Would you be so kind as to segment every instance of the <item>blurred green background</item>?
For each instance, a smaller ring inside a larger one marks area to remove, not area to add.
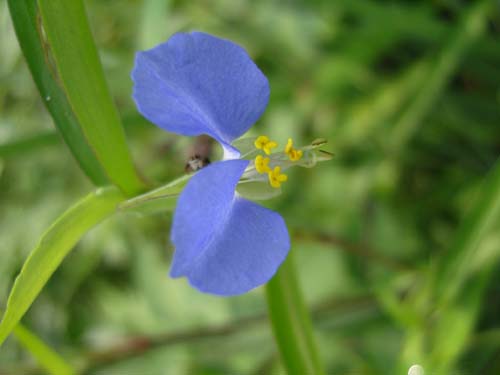
[[[162,183],[182,175],[191,140],[163,132],[140,117],[132,102],[130,73],[135,51],[150,48],[178,31],[199,30],[232,40],[245,47],[272,84],[270,105],[250,134],[267,134],[284,144],[290,135],[299,144],[307,144],[318,136],[330,140],[326,148],[336,155],[333,160],[311,169],[292,170],[281,196],[265,204],[281,213],[289,225],[301,286],[313,318],[319,350],[328,374],[388,374],[396,368],[421,359],[440,365],[431,374],[500,374],[500,298],[499,279],[500,234],[498,217],[464,267],[457,298],[445,307],[435,307],[431,289],[436,265],[454,261],[451,249],[461,222],[473,209],[485,177],[494,166],[500,150],[500,18],[498,1],[488,8],[478,2],[451,0],[420,1],[222,0],[217,1],[91,0],[85,2],[108,82],[119,109],[138,170],[150,180]],[[173,249],[168,242],[171,214],[144,216],[126,214],[110,219],[89,233],[59,268],[22,322],[65,358],[87,374],[283,374],[268,322],[263,288],[232,299],[199,294],[183,279],[171,280],[167,274]],[[11,285],[29,252],[48,225],[73,202],[93,189],[57,133],[34,85],[18,45],[5,0],[0,0],[0,308],[4,308]],[[0,374],[41,374],[38,365],[13,337],[0,349]]]

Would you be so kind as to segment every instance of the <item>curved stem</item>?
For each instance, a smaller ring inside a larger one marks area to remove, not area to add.
[[[296,278],[292,251],[272,280],[266,286],[269,315],[272,327],[284,366],[290,375],[295,374],[299,375],[308,374],[315,375],[324,373],[313,337],[311,320],[308,312],[305,307],[300,289]]]

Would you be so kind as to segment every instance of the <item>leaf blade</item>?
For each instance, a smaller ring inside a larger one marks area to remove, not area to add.
[[[47,281],[66,255],[86,232],[113,213],[119,203],[126,198],[114,187],[100,189],[86,196],[71,207],[57,219],[45,233],[24,264],[20,273],[16,279],[7,302],[7,307],[0,325],[0,346],[17,324],[28,309]]]
[[[58,375],[71,375],[76,373],[74,369],[57,353],[51,348],[45,344],[42,340],[21,324],[18,324],[15,328],[13,333],[19,342],[34,356],[41,366],[51,374]]]
[[[93,151],[89,145],[71,108],[62,89],[57,82],[48,64],[40,35],[40,30],[37,26],[38,11],[35,0],[8,0],[9,8],[18,40],[32,76],[44,103],[51,115],[57,128],[83,171],[96,185],[101,186],[108,183],[108,179]]]
[[[137,174],[126,142],[125,135],[118,113],[110,94],[89,25],[82,0],[67,1],[63,0],[39,0],[39,6],[43,25],[58,74],[70,105],[98,159],[112,182],[128,195],[140,192],[145,188],[144,184]]]
[[[283,363],[289,375],[314,374],[320,375],[324,373],[314,340],[311,321],[303,300],[296,277],[291,251],[287,258],[271,281],[267,283],[266,288],[267,303],[272,327],[281,355]]]

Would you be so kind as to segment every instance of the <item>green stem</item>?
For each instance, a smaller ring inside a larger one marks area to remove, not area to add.
[[[314,341],[310,316],[306,309],[296,277],[293,261],[293,255],[291,252],[272,280],[266,285],[267,301],[272,328],[278,345],[282,360],[288,374],[307,375],[325,374],[318,358],[318,352]]]
[[[492,231],[497,229],[498,222],[500,215],[500,158],[496,163],[491,172],[483,184],[476,202],[470,213],[465,218],[463,222],[459,228],[452,246],[444,256],[440,259],[436,265],[435,276],[435,282],[433,290],[437,291],[438,297],[442,303],[446,303],[454,299],[459,293],[467,279],[472,273],[475,260],[484,256],[481,252],[481,242]]]
[[[420,90],[416,95],[415,99],[397,122],[389,139],[389,147],[392,155],[399,155],[413,135],[423,123],[422,119],[430,111],[445,88],[451,77],[459,65],[466,52],[483,33],[486,27],[487,18],[493,2],[490,0],[482,0],[474,3],[465,15],[462,22],[456,30],[454,35],[444,49],[438,56],[426,79],[422,81],[422,86]]]
[[[54,350],[46,344],[38,337],[33,333],[21,324],[19,324],[14,328],[13,332],[17,339],[23,347],[25,347],[37,361],[41,367],[51,374],[58,375],[72,375],[77,373],[70,364]]]

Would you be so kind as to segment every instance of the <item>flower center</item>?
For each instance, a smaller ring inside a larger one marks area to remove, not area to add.
[[[331,160],[332,154],[319,148],[327,142],[323,139],[316,139],[311,144],[295,149],[292,140],[288,139],[286,146],[282,151],[278,151],[265,155],[264,146],[270,143],[277,146],[277,142],[272,141],[266,136],[261,136],[257,138],[248,138],[239,140],[235,147],[245,150],[242,157],[252,160],[244,172],[239,183],[239,191],[244,196],[259,200],[274,197],[280,193],[280,188],[282,183],[288,180],[288,176],[284,173],[289,167],[299,166],[309,168],[314,167],[317,163],[322,161]]]
[[[293,142],[291,138],[289,138],[283,153],[273,154],[272,156],[271,153],[271,149],[278,146],[277,142],[271,140],[265,135],[258,136],[254,142],[255,147],[259,150],[263,150],[266,155],[270,155],[271,157],[266,157],[261,155],[257,155],[254,160],[255,170],[260,174],[267,174],[270,185],[275,188],[280,188],[282,182],[287,181],[287,175],[281,172],[281,164],[286,167],[287,163],[299,161],[303,155],[303,150],[293,148]],[[270,165],[271,159],[272,157],[274,170]]]

